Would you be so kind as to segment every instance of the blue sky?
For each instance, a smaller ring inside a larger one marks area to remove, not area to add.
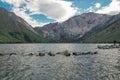
[[[74,6],[78,7],[79,8],[86,9],[91,6],[92,6],[97,3],[99,3],[103,6],[107,6],[111,1],[112,0],[65,0],[68,1],[72,1]]]
[[[30,24],[34,27],[37,26],[41,26],[49,23],[56,22],[62,22],[68,19],[73,16],[83,14],[81,13],[92,12],[107,14],[116,14],[120,12],[120,0],[0,0],[0,7],[6,8],[9,11],[13,12],[17,15],[23,18],[24,19]]]

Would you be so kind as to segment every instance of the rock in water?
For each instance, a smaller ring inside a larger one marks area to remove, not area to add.
[[[41,52],[40,51],[39,56],[45,56],[45,53]]]
[[[18,54],[15,53],[10,53],[9,56],[16,55]]]
[[[55,54],[51,52],[49,52],[48,55],[51,56],[55,56]]]
[[[76,56],[83,54],[80,52],[73,52],[72,54]]]
[[[65,56],[70,56],[71,54],[67,49],[64,53]]]
[[[35,54],[31,53],[29,54],[27,55],[29,56],[33,56]]]

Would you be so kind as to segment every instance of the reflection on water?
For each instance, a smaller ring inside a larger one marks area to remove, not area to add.
[[[5,45],[4,44],[0,45],[0,51],[3,52],[17,52],[18,54],[19,55],[7,56],[0,56],[0,80],[120,80],[120,50],[118,49],[100,50],[96,49],[96,44],[14,44],[16,45],[9,44]],[[43,57],[35,56],[23,56],[19,54],[22,53],[27,53],[32,52],[37,53],[37,52],[42,50],[58,52],[56,51],[62,51],[67,50],[65,49],[72,51],[96,51],[96,50],[100,53],[96,55],[90,55],[72,56],[68,57],[61,55],[57,55],[53,57],[47,55]]]

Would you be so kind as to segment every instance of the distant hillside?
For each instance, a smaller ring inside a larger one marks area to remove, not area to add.
[[[113,42],[115,40],[120,41],[120,14],[114,15],[112,16],[104,14],[99,14],[91,12],[87,13],[85,13],[81,15],[75,16],[62,23],[54,23],[48,24],[42,27],[36,27],[35,30],[39,33],[43,35],[43,36],[48,38],[52,41],[50,42],[57,42],[72,43],[89,42],[93,43],[100,42]]]
[[[92,31],[88,33],[82,38],[82,42],[89,42],[92,43],[90,42],[94,43],[92,42],[97,43],[102,43],[100,42],[104,43],[107,42],[105,43],[110,43],[116,40],[118,42],[120,42],[120,14],[117,16],[119,19],[115,21],[108,25],[105,25],[100,28],[98,28],[91,30]]]
[[[25,21],[21,18],[17,16],[13,13],[12,12],[8,12],[8,11],[2,8],[0,8],[0,43],[21,43],[26,42],[24,43],[29,42],[29,43],[34,42],[44,42],[45,40],[39,35],[38,34],[38,33],[34,31],[32,27]]]
[[[42,27],[36,27],[35,29],[38,33],[43,34],[43,36],[48,38],[53,42],[79,42],[78,40],[82,37],[88,32],[92,30],[91,29],[99,25],[103,25],[112,18],[111,17],[111,16],[104,14],[99,14],[91,12],[87,13],[83,13],[85,14],[75,16],[71,18],[64,22],[60,23],[51,23],[46,25]]]
[[[50,42],[68,43],[79,42],[85,42],[96,43],[103,42],[101,43],[108,42],[112,42],[115,40],[119,42],[120,42],[120,14],[111,16],[110,15],[93,13],[92,12],[88,13],[85,13],[81,15],[75,16],[71,18],[64,22],[60,23],[51,23],[46,25],[42,27],[37,27],[33,29],[28,23],[21,18],[17,16],[13,13],[6,10],[2,8],[0,8],[0,43],[33,43]]]

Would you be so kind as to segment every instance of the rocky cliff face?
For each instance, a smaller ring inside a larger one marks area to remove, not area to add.
[[[53,40],[60,41],[64,41],[64,40],[66,41],[72,39],[77,39],[83,37],[81,36],[85,36],[83,35],[88,32],[93,28],[97,26],[107,24],[105,23],[111,19],[111,16],[103,14],[99,14],[91,12],[89,13],[85,13],[81,15],[75,16],[62,23],[53,23],[46,25],[42,27],[36,27],[35,30],[39,33],[44,35],[44,37],[47,37]]]
[[[82,42],[91,42],[100,43],[98,42],[106,43],[104,42],[109,43],[114,42],[116,40],[118,42],[120,42],[120,35],[119,37],[120,33],[120,14],[116,14],[118,15],[113,15],[110,19],[110,20],[105,23],[107,24],[101,25],[100,25],[94,28],[83,36],[81,39]]]

